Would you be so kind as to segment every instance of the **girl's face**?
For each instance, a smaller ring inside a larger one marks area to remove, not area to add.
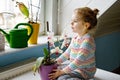
[[[73,31],[74,32],[79,34],[80,35],[84,34],[86,30],[84,29],[86,29],[85,24],[85,23],[82,19],[81,20],[77,14],[73,14],[71,22],[71,27]]]

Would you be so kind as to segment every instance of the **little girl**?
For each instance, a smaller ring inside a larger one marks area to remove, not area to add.
[[[67,49],[61,56],[56,59],[57,63],[60,64],[67,60],[68,60],[71,62],[63,68],[62,69],[58,69],[52,70],[55,72],[50,74],[49,75],[50,80],[85,80],[92,79],[94,76],[96,71],[95,54],[95,50],[96,48],[94,39],[92,34],[91,33],[91,32],[95,27],[97,23],[97,19],[96,16],[98,13],[99,12],[98,9],[91,10],[91,9],[87,7],[82,7],[84,8],[78,8],[74,10],[74,13],[72,17],[71,26],[73,32],[77,33],[77,37],[76,35],[72,40],[70,45]]]

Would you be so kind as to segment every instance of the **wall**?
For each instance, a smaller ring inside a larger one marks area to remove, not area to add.
[[[102,15],[113,3],[117,1],[118,0],[108,0],[110,1],[106,0],[102,1],[98,0],[59,0],[59,6],[60,4],[59,8],[58,12],[59,10],[58,14],[59,14],[58,20],[59,18],[58,22],[59,20],[58,28],[59,32],[58,30],[58,34],[61,34],[63,31],[64,30],[70,34],[70,36],[73,36],[71,32],[70,23],[72,14],[74,9],[80,7],[87,6],[93,9],[96,8],[100,10],[98,17]]]
[[[106,13],[104,13],[99,17],[98,22],[96,34],[96,37],[102,36],[108,34],[115,32],[119,32],[120,30],[120,21],[119,23],[120,19],[120,9],[119,11],[120,7],[120,0],[117,1],[110,7],[104,12]]]
[[[111,7],[107,9],[105,13],[104,13],[100,16],[98,22],[99,20],[97,27],[96,36],[95,34],[96,38],[97,50],[96,49],[97,63],[97,67],[104,68],[102,69],[108,70],[110,71],[116,69],[114,68],[120,67],[120,53],[119,55],[120,51],[120,46],[119,48],[120,42],[120,21],[119,23],[120,19],[120,10],[119,12],[120,6],[120,0],[119,0],[115,2]]]
[[[110,71],[111,71],[119,67],[120,65],[120,46],[119,48],[120,44],[120,32],[113,32],[113,33],[102,36],[95,39],[96,43],[96,59],[97,67],[100,68]]]

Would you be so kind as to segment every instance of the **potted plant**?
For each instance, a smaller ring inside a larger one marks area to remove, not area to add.
[[[44,48],[44,57],[40,57],[36,60],[36,64],[34,65],[33,70],[35,72],[38,70],[39,74],[40,74],[40,78],[43,80],[49,80],[48,75],[48,74],[52,72],[52,70],[57,68],[56,61],[55,63],[54,59],[50,58],[50,54],[48,50],[46,49],[48,48]],[[34,74],[35,74],[36,73],[34,73]]]
[[[30,44],[37,44],[38,35],[40,26],[39,19],[40,10],[41,0],[39,0],[38,5],[33,5],[32,0],[30,0],[29,5],[28,3],[29,9],[23,2],[19,2],[15,0],[12,0],[16,2],[17,6],[22,14],[26,17],[24,18],[27,19],[29,24],[31,24],[33,28],[33,33],[30,38],[28,42]],[[28,31],[28,34],[31,32],[29,28],[30,27],[27,27]],[[36,8],[36,12],[34,14],[33,8]]]
[[[48,47],[43,49],[44,53],[44,56],[42,57],[38,57],[35,64],[34,65],[33,67],[34,75],[36,71],[38,71],[42,80],[49,80],[48,75],[48,74],[52,72],[52,70],[57,68],[57,65],[55,59],[51,57],[54,52],[57,56],[60,52],[61,53],[64,51],[60,48],[67,47],[69,47],[65,45],[68,44],[69,46],[70,39],[69,41],[67,37],[64,38],[64,41],[62,41],[62,46],[61,44],[60,40],[61,41],[60,39],[59,41],[57,36],[57,40],[58,41],[54,41],[53,37],[54,39],[54,36],[52,32],[51,31],[48,35],[48,42],[47,43]],[[55,43],[57,42],[58,44],[56,47]],[[67,43],[66,41],[67,39]]]

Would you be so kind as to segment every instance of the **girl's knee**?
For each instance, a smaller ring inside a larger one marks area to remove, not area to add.
[[[57,80],[68,80],[66,79],[71,77],[69,75],[62,75],[58,77]]]

